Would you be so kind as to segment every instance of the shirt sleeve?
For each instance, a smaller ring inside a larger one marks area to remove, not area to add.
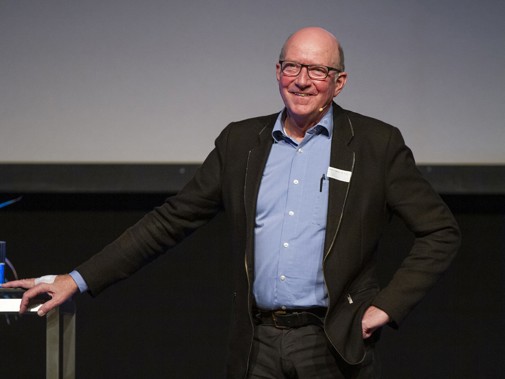
[[[74,270],[73,271],[69,273],[69,274],[76,283],[79,289],[80,293],[83,293],[87,291],[88,289],[87,283],[86,283],[84,279],[78,271]]]

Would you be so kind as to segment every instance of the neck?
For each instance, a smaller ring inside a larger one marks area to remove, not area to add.
[[[304,137],[307,130],[314,126],[318,124],[319,122],[328,111],[327,105],[320,110],[318,116],[312,119],[308,119],[304,117],[297,117],[293,115],[289,114],[289,111],[286,112],[286,116],[284,122],[284,130],[287,135],[291,138],[298,142],[300,142]]]

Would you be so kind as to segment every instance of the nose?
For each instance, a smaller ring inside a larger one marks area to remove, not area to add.
[[[296,78],[295,83],[299,88],[305,88],[311,85],[311,80],[309,76],[308,75],[308,68],[306,67],[302,67],[300,72]]]

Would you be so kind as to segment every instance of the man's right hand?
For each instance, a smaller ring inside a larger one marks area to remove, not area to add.
[[[41,305],[37,313],[40,316],[44,316],[51,310],[63,303],[73,296],[78,290],[78,286],[69,274],[56,276],[54,282],[50,284],[46,283],[35,284],[35,278],[17,280],[4,283],[0,286],[4,288],[23,288],[28,290],[23,295],[20,306],[20,314],[25,313],[28,309],[31,300],[37,296],[43,294],[50,295],[51,299]]]

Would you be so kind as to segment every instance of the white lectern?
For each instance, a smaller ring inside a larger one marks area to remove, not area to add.
[[[46,315],[46,379],[75,379],[75,305],[71,300],[54,309]],[[0,288],[0,313],[18,313],[23,290]],[[29,313],[35,314],[44,300],[40,299],[33,302],[29,309]]]

